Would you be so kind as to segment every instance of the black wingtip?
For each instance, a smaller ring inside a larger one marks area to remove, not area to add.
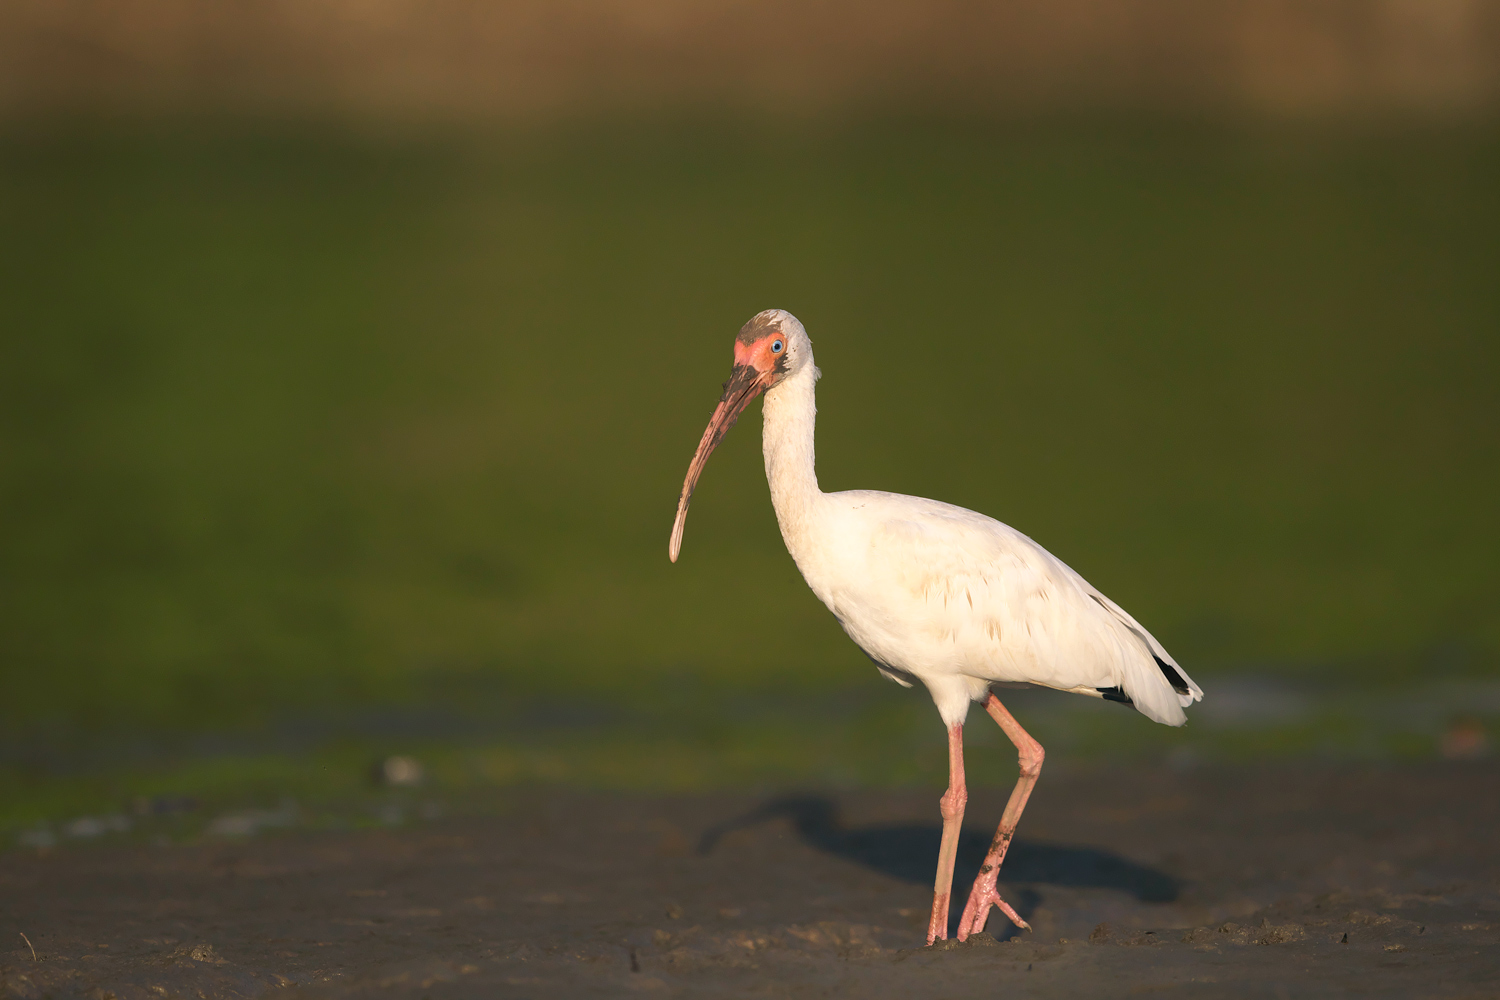
[[[1178,669],[1167,663],[1153,653],[1153,657],[1161,671],[1175,692],[1181,695],[1190,695],[1191,690],[1184,675]]]
[[[1122,687],[1118,686],[1104,688],[1098,688],[1096,689],[1105,700],[1119,703],[1133,707],[1133,701],[1124,691]]]

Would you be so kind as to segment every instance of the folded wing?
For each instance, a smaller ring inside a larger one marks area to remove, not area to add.
[[[1024,682],[1126,700],[1155,721],[1178,726],[1186,720],[1182,708],[1201,697],[1201,692],[1155,638],[1121,608],[1030,538],[984,515],[937,502],[903,497],[898,516],[881,517],[870,530],[865,594],[887,594],[883,623],[877,614],[870,642],[879,647],[885,637],[919,637],[920,648],[912,651],[918,670],[948,670],[993,681]],[[865,646],[879,660],[881,653]]]

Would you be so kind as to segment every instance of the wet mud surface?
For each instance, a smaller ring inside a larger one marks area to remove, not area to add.
[[[922,948],[938,834],[939,791],[665,797],[532,792],[511,797],[502,814],[389,830],[210,839],[194,845],[100,847],[0,853],[0,997],[581,997],[596,996],[815,997],[1110,996],[1303,997],[1500,997],[1500,765],[1488,761],[1385,768],[1338,766],[1045,772],[1001,878],[1002,891],[1036,930],[1019,935],[996,913],[981,939]],[[961,854],[955,921],[1007,792],[972,790]]]

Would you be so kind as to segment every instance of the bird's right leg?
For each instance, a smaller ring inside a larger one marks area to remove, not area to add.
[[[935,940],[947,938],[950,898],[960,832],[967,799],[963,762],[962,723],[951,726],[949,733],[950,785],[940,800],[940,810],[943,820],[943,829],[927,943],[931,945]]]
[[[992,904],[1002,910],[1018,928],[1029,930],[1030,926],[999,896],[996,885],[1000,868],[1032,790],[1038,778],[1044,758],[1044,750],[1017,722],[992,692],[985,703],[985,708],[1018,749],[1019,777],[1002,817],[999,827],[975,882],[959,924],[958,935],[960,941],[983,930]]]

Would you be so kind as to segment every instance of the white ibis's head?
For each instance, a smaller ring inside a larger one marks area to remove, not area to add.
[[[669,546],[669,558],[675,563],[680,552],[686,516],[694,488],[710,454],[732,427],[741,413],[756,396],[771,389],[812,363],[810,341],[801,323],[786,310],[772,309],[759,313],[743,326],[734,342],[734,364],[729,380],[723,385],[723,394],[705,430],[684,481]]]

